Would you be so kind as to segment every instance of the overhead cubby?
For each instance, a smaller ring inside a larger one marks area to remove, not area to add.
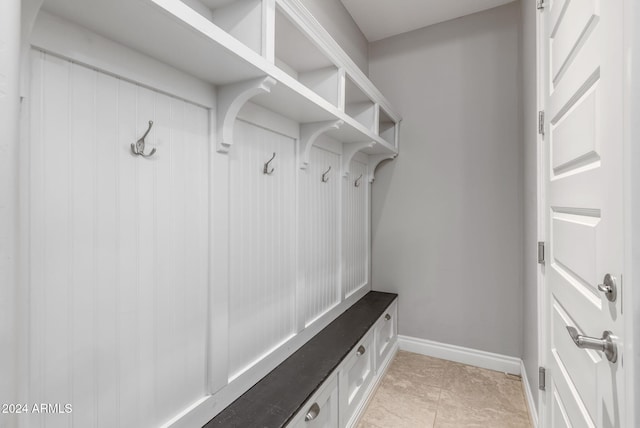
[[[263,28],[263,0],[182,0],[184,3],[254,51],[259,54],[263,54],[263,51],[265,32]]]
[[[315,43],[292,21],[280,7],[276,7],[275,22],[275,65],[331,104],[337,107],[340,99],[339,88],[339,69]]]
[[[378,128],[378,135],[384,140],[389,143],[392,147],[397,148],[396,139],[397,124],[385,110],[379,107]]]
[[[376,113],[375,104],[353,80],[347,75],[345,85],[345,113],[353,118],[358,122],[366,127],[370,131],[375,132]]]

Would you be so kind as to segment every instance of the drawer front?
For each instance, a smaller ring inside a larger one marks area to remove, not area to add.
[[[338,396],[337,377],[335,374],[328,380],[321,387],[302,408],[302,409],[287,426],[293,428],[337,428],[339,419],[338,408]]]
[[[371,332],[366,335],[348,356],[340,369],[339,377],[340,418],[342,427],[346,426],[361,401],[364,397],[366,391],[374,376],[374,364],[375,350],[373,346],[374,336]]]
[[[376,323],[375,333],[376,337],[376,370],[378,370],[388,355],[391,349],[397,334],[397,302],[394,302]]]

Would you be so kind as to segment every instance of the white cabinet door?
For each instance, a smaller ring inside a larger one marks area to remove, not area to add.
[[[546,170],[546,223],[550,255],[546,269],[546,312],[547,336],[545,349],[548,371],[545,427],[630,427],[624,422],[625,380],[622,354],[625,334],[621,306],[621,277],[624,267],[623,170],[623,5],[621,1],[572,0],[554,0],[545,9],[545,80],[547,128],[545,134]],[[605,330],[613,332],[619,355],[615,359],[594,347],[599,343],[587,341],[585,336],[603,339]],[[605,291],[603,278],[609,274],[617,279],[617,299]]]
[[[394,302],[387,310],[381,318],[376,322],[375,331],[376,364],[376,372],[379,372],[381,366],[384,362],[392,348],[395,340],[397,325],[397,302]]]
[[[367,389],[374,376],[374,362],[375,352],[373,344],[374,335],[370,331],[351,352],[347,357],[340,369],[339,378],[340,414],[341,427],[348,426],[350,421],[362,400]]]
[[[292,421],[288,426],[291,428],[334,428],[338,426],[338,391],[336,374],[329,379],[331,380],[326,381],[316,394],[303,406],[301,411]]]

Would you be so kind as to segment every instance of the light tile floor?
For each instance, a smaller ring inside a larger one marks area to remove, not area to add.
[[[516,376],[407,352],[400,351],[392,362],[359,423],[358,428],[486,428],[530,428],[531,425],[520,378]]]

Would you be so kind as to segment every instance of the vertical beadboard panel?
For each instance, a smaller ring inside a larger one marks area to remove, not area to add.
[[[73,403],[74,407],[70,415],[45,415],[29,414],[29,426],[102,427],[157,426],[205,395],[208,285],[209,111],[194,105],[37,51],[32,51],[30,193],[30,319],[29,402],[34,403]],[[132,156],[128,146],[146,131],[148,120],[156,122],[146,141],[159,151],[150,160]]]
[[[340,165],[340,156],[315,146],[311,150],[309,167],[301,173],[301,196],[302,202],[301,217],[301,229],[304,258],[304,281],[305,323],[308,325],[339,303],[341,298],[339,273],[340,217],[339,199],[341,182]],[[327,182],[321,182],[322,175],[331,166]]]
[[[117,382],[118,386],[119,426],[132,426],[141,423],[138,414],[140,391],[138,381],[138,361],[139,345],[137,340],[139,295],[138,288],[138,257],[140,250],[138,239],[139,220],[137,210],[138,191],[139,185],[137,170],[139,165],[138,159],[127,155],[126,151],[131,140],[131,135],[137,135],[137,102],[135,85],[121,80],[118,91],[118,143],[119,151],[116,160],[118,176],[113,178],[118,181],[118,228],[116,232],[118,239],[118,264],[117,268],[118,286],[118,328],[119,340],[118,377]]]
[[[119,142],[119,123],[118,119],[119,103],[119,80],[96,72],[95,118],[96,126],[94,137],[96,142],[94,163],[95,167],[95,234],[96,238],[95,258],[95,298],[92,304],[95,326],[94,338],[95,366],[96,374],[95,395],[99,398],[95,415],[100,426],[110,426],[117,427],[119,423],[118,391],[119,387],[119,369],[118,360],[120,347],[118,322],[119,316],[118,258],[119,236],[113,232],[119,230],[121,220],[119,216],[119,160],[122,155],[121,146],[114,142]]]
[[[176,378],[176,384],[180,385],[183,391],[178,408],[185,408],[201,397],[205,395],[207,380],[206,376],[208,331],[207,324],[208,316],[209,278],[209,185],[209,149],[213,150],[209,144],[209,113],[206,109],[184,102],[186,118],[187,143],[184,148],[188,156],[183,173],[187,178],[187,188],[183,193],[182,204],[188,209],[186,226],[187,246],[187,271],[190,275],[186,283],[194,286],[181,287],[185,294],[185,303],[182,307],[186,324],[180,333],[178,346],[184,348],[184,366],[188,367],[184,377]],[[176,415],[166,412],[172,417]]]
[[[70,64],[69,85],[69,140],[65,151],[60,147],[51,147],[58,152],[66,152],[69,160],[67,174],[69,181],[68,203],[70,216],[68,220],[70,230],[68,238],[69,257],[66,261],[69,270],[68,297],[71,310],[68,330],[71,343],[70,353],[72,366],[69,375],[71,380],[72,400],[78,411],[72,414],[73,426],[93,426],[96,421],[95,392],[97,376],[94,355],[95,320],[94,303],[95,273],[96,229],[96,203],[97,199],[95,170],[98,162],[96,154],[96,73],[86,68]]]
[[[296,239],[295,221],[296,207],[295,143],[292,139],[238,120],[235,131],[235,143],[230,153],[231,216],[230,221],[230,251],[229,362],[229,375],[232,379],[247,369],[295,333]],[[271,165],[275,170],[271,176],[263,174],[264,163],[271,158],[274,151],[277,155]]]
[[[73,357],[73,337],[71,333],[73,318],[73,260],[72,231],[73,199],[71,193],[73,182],[74,167],[71,163],[71,129],[74,124],[70,112],[73,88],[71,63],[51,57],[45,64],[43,97],[51,107],[43,110],[43,131],[42,160],[44,172],[42,193],[44,217],[37,220],[43,222],[43,245],[33,247],[42,251],[42,263],[39,267],[38,289],[42,290],[43,300],[41,358],[43,402],[73,403],[73,367],[77,363]],[[68,416],[58,416],[54,417],[42,416],[48,427],[66,427]]]
[[[343,180],[343,201],[342,236],[343,242],[342,265],[342,283],[347,297],[368,283],[368,256],[369,252],[368,243],[368,218],[369,214],[367,197],[369,183],[367,177],[367,166],[355,160],[351,162],[349,176]],[[360,186],[354,186],[357,179]]]

